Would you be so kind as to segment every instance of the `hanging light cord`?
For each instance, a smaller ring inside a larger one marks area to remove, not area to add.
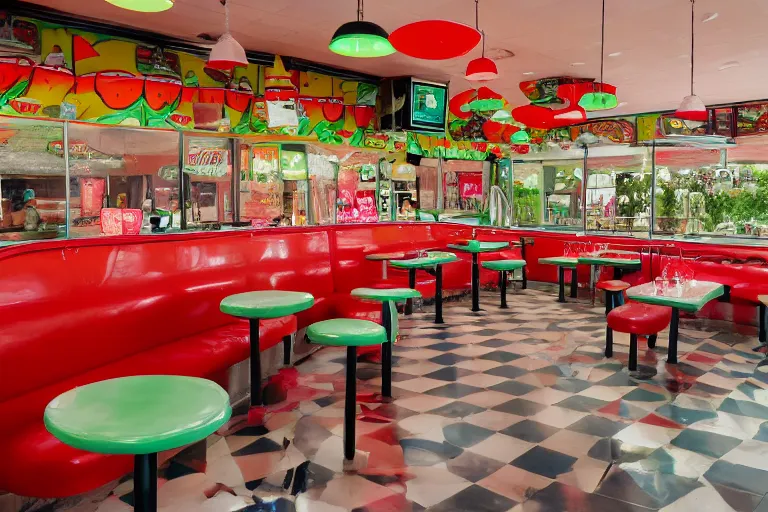
[[[225,33],[229,33],[230,31],[230,26],[229,11],[228,4],[226,0],[222,0],[222,2],[221,2],[224,7],[225,21]]]
[[[691,78],[690,83],[691,95],[694,96],[694,54],[695,32],[694,28],[695,24],[695,0],[691,0]]]
[[[602,0],[602,10],[601,33],[601,47],[600,70],[600,90],[601,96],[603,91],[604,62],[604,52],[605,30],[605,0]],[[602,101],[605,101],[604,97]]]
[[[485,55],[485,35],[484,31],[480,30],[479,25],[479,0],[475,0],[476,14],[476,30],[477,30],[481,33],[482,37],[482,57],[486,56]]]
[[[357,21],[363,21],[364,19],[364,0],[358,0],[357,17]]]

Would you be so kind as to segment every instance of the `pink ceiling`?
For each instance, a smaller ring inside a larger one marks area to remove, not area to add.
[[[516,56],[497,61],[501,78],[490,85],[514,104],[527,103],[516,85],[521,81],[554,75],[599,76],[600,34],[600,0],[540,0],[534,1],[480,0],[480,22],[486,33],[488,53],[494,56],[510,50]],[[611,114],[635,113],[674,108],[689,89],[689,0],[613,0],[607,2],[606,54],[620,52],[619,56],[606,58],[605,80],[618,86],[619,102],[627,102]],[[289,55],[382,76],[414,75],[429,79],[450,81],[452,92],[459,92],[472,86],[462,77],[468,60],[481,54],[479,48],[462,58],[438,62],[422,61],[401,55],[369,60],[339,57],[328,51],[327,44],[336,27],[355,16],[356,0],[230,0],[233,34],[247,49]],[[763,39],[768,11],[766,0],[697,0],[696,91],[708,105],[767,98],[768,48]],[[30,0],[35,3],[74,14],[189,39],[201,33],[220,34],[223,24],[223,9],[218,0],[177,0],[173,10],[156,14],[137,14],[117,8],[101,0]],[[364,17],[391,31],[401,25],[421,19],[444,18],[474,24],[474,0],[368,0]],[[719,13],[716,19],[702,23],[706,13]],[[734,60],[740,64],[720,71],[721,66]]]

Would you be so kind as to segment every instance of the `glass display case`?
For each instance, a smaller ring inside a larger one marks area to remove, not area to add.
[[[233,162],[234,139],[228,136],[184,134],[184,153],[185,157],[183,177],[184,205],[187,229],[219,229],[224,222],[230,224],[234,221],[233,206],[233,199],[235,188]]]
[[[381,194],[377,202],[377,191],[381,185],[379,181],[380,177],[380,166],[384,154],[377,151],[356,150],[351,148],[339,148],[343,153],[339,158],[339,167],[337,183],[337,194],[336,223],[357,223],[378,222],[380,218],[378,206]]]

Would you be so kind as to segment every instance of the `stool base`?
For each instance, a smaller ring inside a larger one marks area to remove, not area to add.
[[[134,501],[134,512],[157,512],[157,453],[134,455],[134,489],[133,493]]]

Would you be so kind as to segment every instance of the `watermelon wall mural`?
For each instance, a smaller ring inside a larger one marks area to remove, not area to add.
[[[246,134],[269,134],[299,136],[333,144],[363,145],[366,131],[374,129],[378,87],[373,84],[346,80],[317,73],[286,70],[279,56],[271,67],[252,64],[229,73],[208,68],[204,59],[198,56],[129,40],[87,32],[28,18],[19,18],[0,10],[0,99],[0,115],[75,119],[103,124],[186,129],[204,129]]]

